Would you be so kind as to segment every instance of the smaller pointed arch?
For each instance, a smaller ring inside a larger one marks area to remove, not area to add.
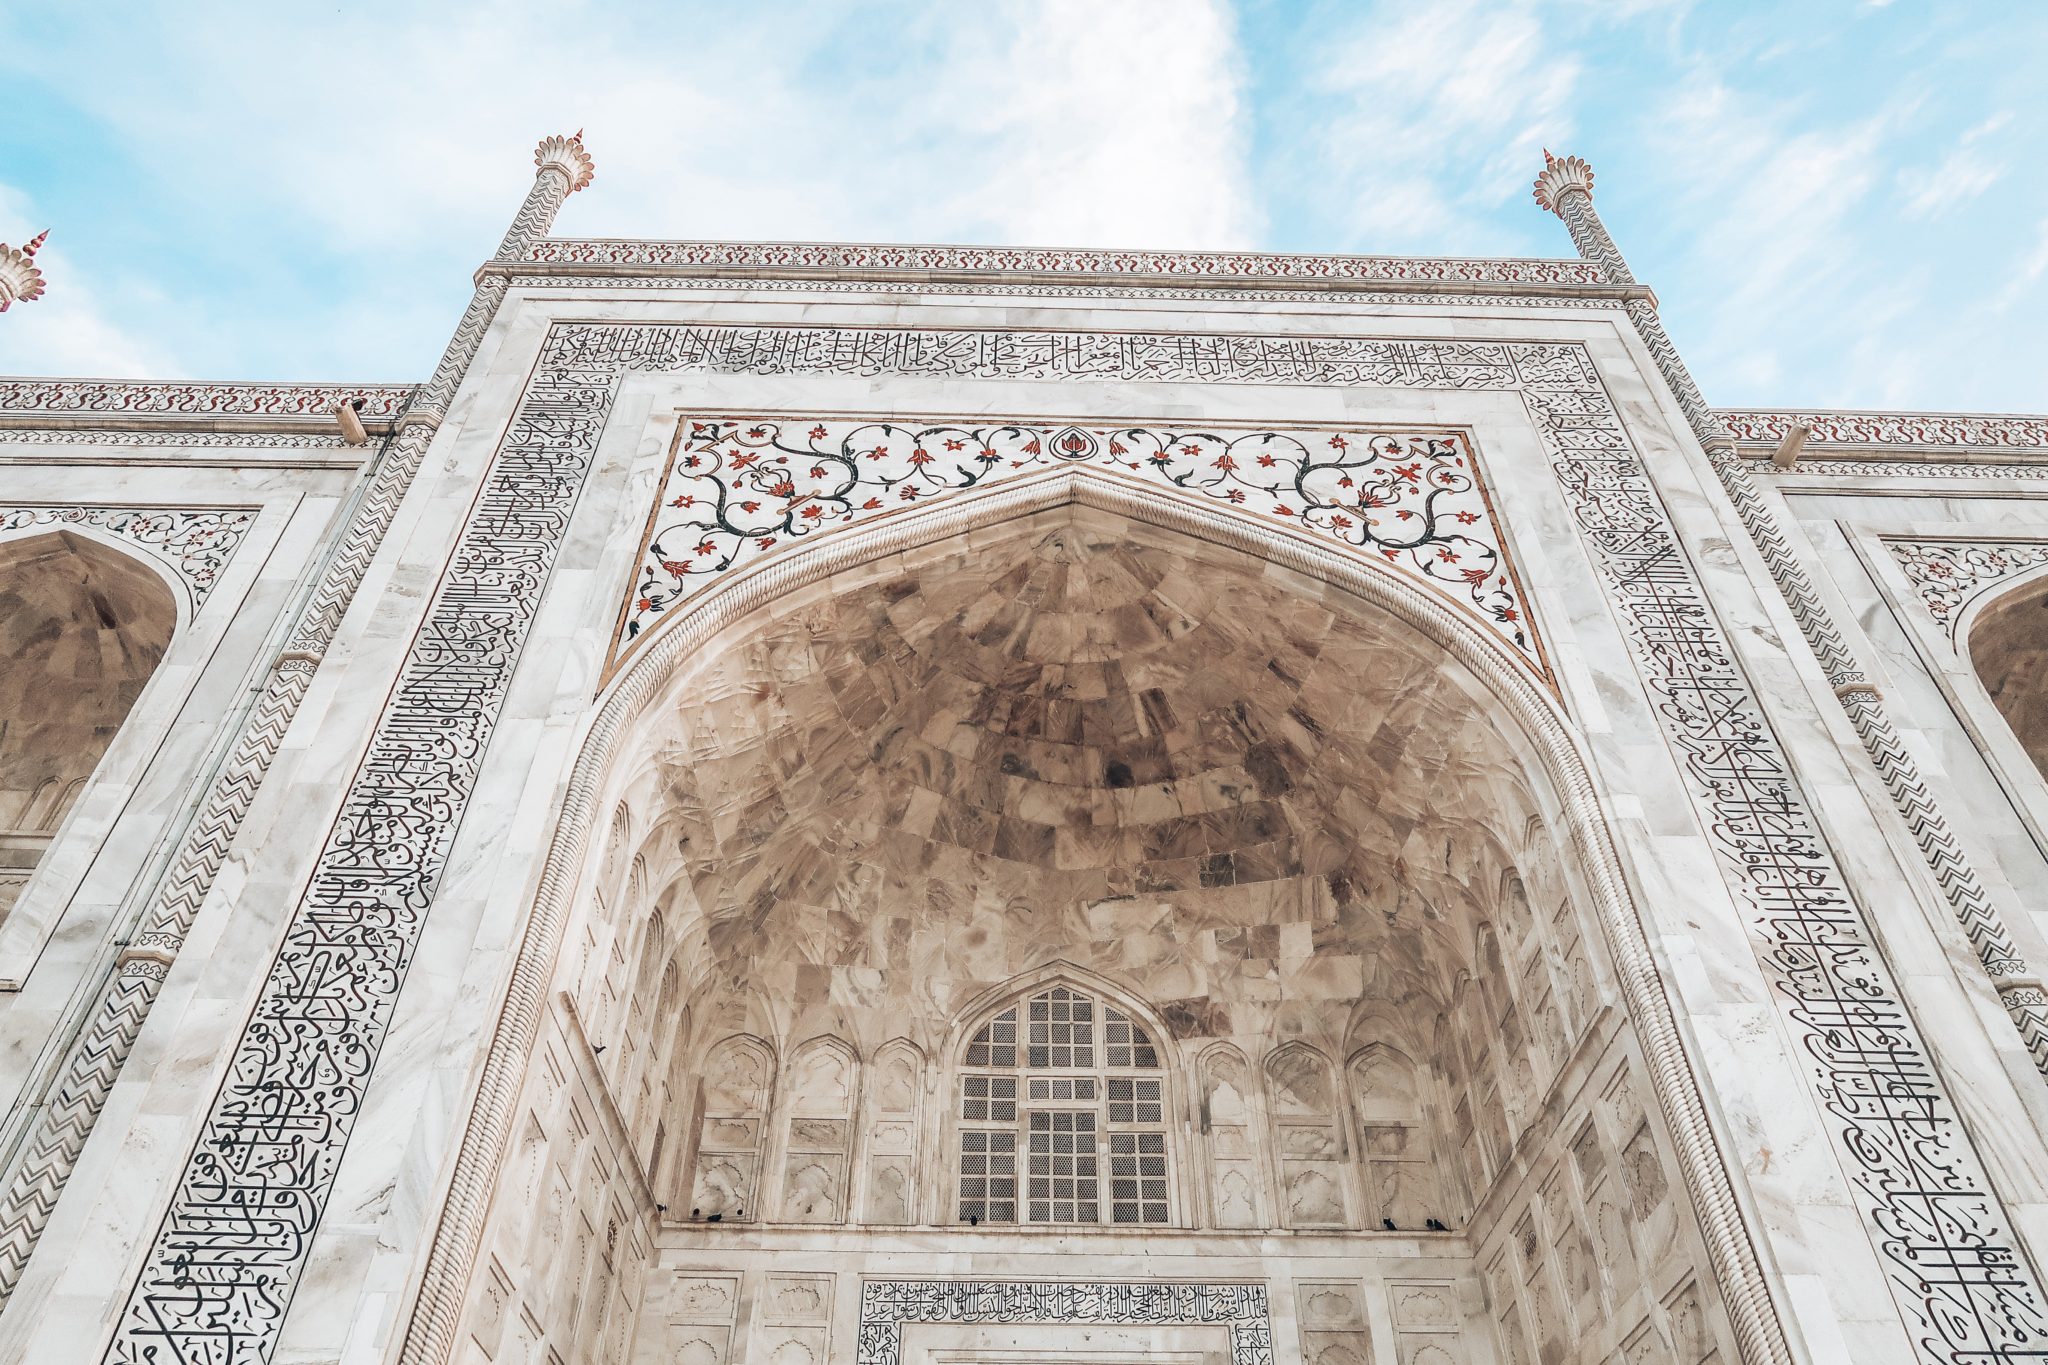
[[[775,1054],[767,1042],[753,1035],[737,1034],[724,1038],[707,1052],[698,1083],[700,1116],[692,1193],[693,1216],[718,1217],[727,1221],[752,1221],[758,1218],[758,1194],[768,1108],[774,1082]]]
[[[1316,1046],[1292,1039],[1269,1052],[1264,1067],[1268,1110],[1279,1181],[1281,1223],[1290,1228],[1338,1228],[1352,1226],[1345,1173],[1346,1157],[1335,1072],[1328,1059]]]
[[[1152,1011],[1120,988],[1067,962],[1053,962],[983,993],[958,1017],[950,1050],[957,1074],[947,1096],[957,1216],[964,1223],[1170,1225],[1181,1187],[1171,1116],[1182,1111],[1163,1031]]]
[[[1253,1068],[1240,1048],[1221,1041],[1205,1049],[1196,1060],[1196,1124],[1204,1146],[1209,1219],[1218,1228],[1247,1229],[1270,1227],[1270,1198],[1260,1161],[1264,1123],[1259,1110],[1259,1088]]]
[[[921,1120],[926,1107],[926,1059],[922,1050],[907,1038],[896,1038],[877,1049],[868,1069],[863,1135],[865,1168],[862,1174],[862,1221],[875,1224],[900,1225],[916,1222],[919,1203],[917,1174]]]
[[[852,1046],[833,1035],[817,1035],[794,1049],[783,1072],[780,1108],[783,1117],[783,1178],[779,1198],[781,1218],[791,1222],[836,1223],[845,1221],[851,1172],[853,1122],[859,1089],[859,1060]]]

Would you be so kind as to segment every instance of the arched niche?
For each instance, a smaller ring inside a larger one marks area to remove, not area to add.
[[[0,916],[11,907],[161,660],[178,623],[178,601],[160,575],[146,564],[91,537],[64,529],[0,542]]]
[[[1438,607],[1354,569],[1318,575],[1250,553],[1251,539],[1077,500],[1005,515],[966,534],[957,519],[892,547],[820,546],[809,578],[780,567],[693,625],[679,621],[618,681],[594,727],[520,972],[548,972],[557,989],[593,915],[604,849],[592,826],[623,797],[639,812],[633,836],[694,1023],[666,1124],[701,1135],[684,1167],[724,1169],[753,1221],[786,1218],[768,1183],[783,1171],[794,1108],[752,1108],[793,1088],[712,1084],[737,1047],[771,1078],[794,1046],[829,1036],[867,1069],[885,1045],[915,1056],[918,1093],[885,1112],[857,1099],[844,1111],[899,1125],[889,1143],[848,1149],[888,1158],[910,1197],[869,1202],[878,1166],[848,1184],[847,1223],[914,1221],[921,1237],[1020,1238],[1032,1230],[957,1217],[958,1069],[986,1006],[1063,978],[1147,1012],[1177,1093],[1164,1120],[1183,1171],[1173,1225],[1188,1236],[1246,1228],[1361,1239],[1388,1236],[1370,1218],[1445,1223],[1472,1257],[1494,1257],[1540,1219],[1579,1219],[1602,1192],[1683,1234],[1661,1240],[1642,1282],[1669,1283],[1743,1247],[1727,1194],[1678,1200],[1674,1144],[1711,1142],[1665,1000],[1569,734],[1521,668]],[[1549,952],[1593,953],[1629,992],[1625,1018],[1589,1052],[1555,998]],[[1564,1134],[1591,1121],[1609,1173],[1658,1163],[1667,1184],[1646,1202],[1632,1174],[1548,1207],[1538,1197],[1572,1177]],[[660,1234],[674,1247],[715,1247],[677,1213],[740,1202],[680,1173]],[[1490,1275],[1499,1321],[1524,1321],[1551,1306],[1512,1301],[1527,1279]],[[1429,1173],[1373,1170],[1373,1155],[1405,1160],[1412,1140],[1428,1153]],[[1359,1134],[1407,1125],[1401,1152],[1366,1150]],[[1500,943],[1501,897],[1519,895],[1516,942]],[[840,1233],[804,1219],[806,1247],[832,1247]],[[1485,1155],[1460,1167],[1455,1152],[1476,1133]],[[492,1197],[504,1227],[520,1224],[518,1207]],[[1754,1307],[1759,1280],[1729,1281]],[[1725,1220],[1702,1235],[1694,1208]]]
[[[2048,577],[2032,577],[1983,605],[1970,617],[1965,645],[1966,653],[1983,687],[2032,761],[2044,775],[2048,775]]]

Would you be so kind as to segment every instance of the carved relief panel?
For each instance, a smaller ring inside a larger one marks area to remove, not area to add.
[[[695,1181],[692,1196],[693,1216],[741,1221],[758,1217],[757,1192],[773,1065],[771,1053],[757,1040],[737,1036],[720,1043],[707,1058],[702,1085],[702,1102]]]

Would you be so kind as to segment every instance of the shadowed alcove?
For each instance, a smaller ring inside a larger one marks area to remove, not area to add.
[[[66,530],[0,542],[0,917],[9,911],[160,660],[177,624],[177,605],[165,583],[146,566],[90,538]]]
[[[1982,684],[2037,768],[2048,776],[2048,579],[2033,579],[1990,603],[1976,616],[1967,636],[1967,653]]]
[[[535,1057],[501,1172],[472,1335],[514,1332],[603,1359],[724,1361],[746,1321],[700,1303],[732,1248],[799,1246],[863,1272],[881,1229],[955,1240],[985,1268],[1044,1244],[1136,1252],[1139,1237],[1237,1249],[1254,1233],[1284,1276],[1292,1249],[1454,1269],[1498,1340],[1443,1359],[1596,1360],[1638,1319],[1711,1349],[1721,1329],[1698,1227],[1675,1192],[1674,1164],[1595,914],[1532,743],[1476,676],[1419,628],[1342,590],[1221,545],[1070,505],[876,562],[763,606],[701,646],[658,690],[614,755],[614,805],[556,967],[557,1008]],[[1361,1360],[1359,1338],[1307,1328],[1281,1359]]]

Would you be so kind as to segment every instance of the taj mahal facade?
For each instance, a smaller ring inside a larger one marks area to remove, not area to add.
[[[556,212],[594,173],[580,136],[542,141],[531,186],[433,374],[408,385],[0,380],[0,1361],[181,1365],[1967,1365],[2048,1358],[2048,417],[1712,408],[1597,213],[1587,163],[1547,157],[1534,191],[1574,254],[1527,260],[586,240],[553,235]],[[44,291],[31,246],[0,249],[0,309]]]

